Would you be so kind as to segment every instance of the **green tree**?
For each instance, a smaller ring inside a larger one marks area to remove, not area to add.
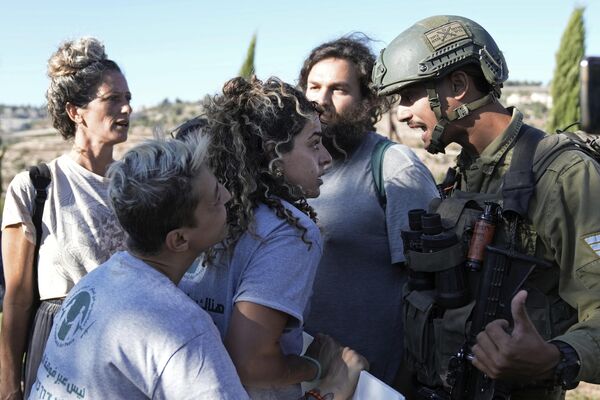
[[[256,37],[256,33],[254,33],[250,42],[245,60],[239,72],[239,76],[248,79],[255,74],[254,60],[255,56]]]
[[[584,7],[577,7],[572,13],[566,28],[562,35],[559,49],[556,55],[556,64],[553,79],[551,85],[551,95],[553,100],[553,104],[547,124],[547,130],[552,133],[557,129],[566,127],[574,122],[578,121],[580,117],[579,95],[580,91],[579,76],[579,64],[585,54],[585,33],[583,17],[584,11]]]

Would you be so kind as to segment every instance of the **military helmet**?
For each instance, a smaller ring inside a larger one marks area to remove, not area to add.
[[[446,15],[426,18],[416,23],[396,37],[380,54],[373,69],[372,78],[373,85],[379,96],[392,94],[409,85],[443,76],[461,66],[468,64],[478,64],[486,80],[492,86],[495,96],[499,97],[502,84],[508,77],[508,70],[504,57],[493,39],[483,27],[471,20],[463,17]]]

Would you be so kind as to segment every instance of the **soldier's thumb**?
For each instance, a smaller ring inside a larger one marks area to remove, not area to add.
[[[525,305],[528,293],[524,290],[520,290],[513,298],[511,302],[511,309],[514,325],[513,330],[513,334],[517,333],[530,329],[533,325],[528,315]]]

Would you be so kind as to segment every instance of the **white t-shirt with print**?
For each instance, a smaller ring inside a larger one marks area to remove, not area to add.
[[[41,299],[62,298],[86,274],[104,262],[114,253],[125,248],[125,235],[109,205],[109,200],[107,195],[109,180],[83,168],[66,154],[48,163],[51,174],[51,181],[42,219],[42,243],[39,254],[38,274],[40,295]],[[7,190],[2,221],[2,229],[9,225],[22,224],[25,235],[30,242],[35,243],[35,230],[32,220],[35,191],[28,172],[20,172],[13,180]]]

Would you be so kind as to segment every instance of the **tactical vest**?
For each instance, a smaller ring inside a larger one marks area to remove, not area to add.
[[[472,321],[472,316],[482,271],[467,271],[464,266],[475,223],[482,213],[485,202],[491,201],[500,205],[504,212],[498,219],[492,246],[496,248],[512,248],[519,253],[533,257],[540,254],[540,243],[535,228],[527,217],[529,202],[536,184],[552,161],[562,152],[568,150],[579,150],[591,154],[588,147],[563,135],[548,136],[536,129],[524,125],[517,138],[510,168],[503,178],[503,188],[499,193],[485,194],[454,190],[449,198],[443,200],[435,199],[429,206],[429,212],[440,214],[444,231],[454,232],[458,238],[458,243],[433,253],[406,251],[407,266],[413,271],[432,276],[449,272],[448,267],[457,268],[456,273],[464,273],[464,284],[469,297],[464,303],[454,307],[444,307],[440,305],[439,289],[435,287],[420,289],[411,288],[410,280],[404,288],[405,359],[410,369],[414,372],[419,383],[432,388],[448,387],[447,377],[449,361],[465,345]],[[499,301],[497,317],[512,321],[510,306],[510,300],[520,287],[529,291],[526,307],[531,320],[543,338],[549,340],[563,333],[577,321],[577,312],[558,296],[560,267],[553,261],[544,268],[535,267],[523,282],[519,282],[522,273],[504,281],[500,289],[503,293]],[[512,261],[510,268],[516,271],[532,267],[532,262]],[[434,280],[433,286],[445,283]]]

